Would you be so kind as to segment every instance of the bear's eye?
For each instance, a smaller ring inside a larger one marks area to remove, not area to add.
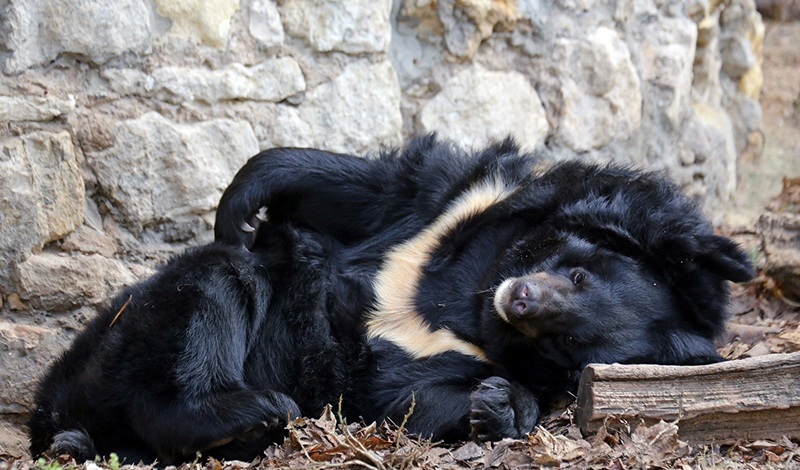
[[[572,335],[566,334],[561,337],[561,340],[564,346],[568,346],[569,347],[574,346],[575,342],[575,341]]]
[[[585,271],[579,269],[575,269],[570,275],[570,277],[574,285],[578,285],[585,281],[587,277],[587,275]]]

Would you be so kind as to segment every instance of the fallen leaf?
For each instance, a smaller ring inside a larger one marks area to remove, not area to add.
[[[591,446],[588,442],[582,439],[578,440],[571,440],[564,436],[555,436],[542,427],[537,427],[535,434],[529,437],[529,443],[537,453],[548,455],[562,461],[570,461],[587,456]]]
[[[651,426],[639,425],[630,436],[622,435],[622,445],[625,452],[629,457],[629,465],[657,466],[665,462],[673,461],[690,453],[691,449],[687,443],[678,439],[678,426],[673,423],[667,423],[662,420]]]
[[[482,457],[485,455],[484,449],[474,442],[470,441],[450,453],[454,459],[459,461],[466,462]]]

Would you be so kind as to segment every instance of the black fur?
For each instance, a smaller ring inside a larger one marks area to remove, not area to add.
[[[218,244],[198,248],[172,261],[152,279],[119,295],[92,324],[43,380],[31,424],[32,452],[69,452],[83,457],[123,451],[132,457],[176,461],[208,448],[213,456],[246,458],[258,455],[288,414],[316,414],[324,403],[345,398],[345,412],[352,418],[403,420],[413,399],[416,405],[407,425],[411,431],[444,439],[519,437],[533,428],[541,406],[573,386],[582,367],[591,362],[706,363],[720,360],[711,341],[723,326],[728,293],[727,280],[744,281],[753,274],[746,256],[729,240],[716,236],[693,202],[659,176],[617,168],[563,162],[541,173],[536,156],[520,154],[511,140],[468,154],[430,136],[412,141],[402,153],[392,152],[370,159],[306,149],[275,149],[258,154],[239,172],[221,200],[215,227]],[[437,237],[412,289],[413,309],[406,315],[422,317],[425,332],[445,332],[479,352],[472,356],[452,349],[414,358],[416,344],[406,344],[365,326],[380,313],[374,282],[391,262],[390,252],[436,225],[475,186],[500,179],[511,191],[483,209],[467,213]],[[130,294],[134,299],[112,328],[107,325]],[[261,206],[267,207],[267,221],[262,223],[254,216]]]
[[[544,403],[574,386],[581,369],[590,362],[637,362],[667,364],[702,364],[721,360],[711,341],[723,328],[728,298],[728,280],[745,281],[754,273],[747,256],[730,240],[717,236],[694,202],[661,176],[622,168],[571,162],[558,164],[543,173],[534,170],[541,163],[534,155],[521,155],[511,140],[469,154],[429,136],[412,141],[401,155],[392,152],[370,160],[312,150],[282,149],[266,151],[250,160],[224,194],[217,216],[216,239],[235,245],[252,244],[238,227],[261,207],[267,207],[270,224],[294,223],[342,242],[351,261],[371,273],[381,268],[374,259],[433,223],[457,197],[482,180],[499,176],[518,191],[479,214],[468,217],[442,237],[414,292],[416,310],[431,330],[445,329],[485,351],[489,363],[455,352],[414,359],[404,346],[379,337],[371,339],[372,368],[365,377],[369,393],[360,412],[368,419],[402,419],[410,406],[412,391],[416,405],[408,425],[412,431],[444,439],[459,439],[469,435],[491,437],[517,437],[529,430],[539,411],[534,396]],[[540,284],[536,307],[509,321],[501,320],[493,305],[495,290],[509,277]],[[579,269],[586,278],[577,287],[569,279]],[[553,292],[570,287],[555,303]]]
[[[208,449],[214,457],[251,459],[280,437],[288,416],[319,413],[324,405],[349,395],[349,375],[358,369],[362,356],[362,326],[351,313],[365,301],[339,274],[335,251],[329,240],[286,227],[270,231],[260,242],[274,249],[252,252],[216,244],[196,248],[172,260],[151,278],[122,292],[93,320],[41,382],[30,426],[32,455],[69,453],[80,461],[115,452],[130,463],[157,460],[165,464],[193,459],[196,451]],[[131,301],[111,327],[112,320],[130,297]]]

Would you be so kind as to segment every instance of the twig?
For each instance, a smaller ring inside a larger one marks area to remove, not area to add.
[[[313,460],[311,461],[316,463],[316,465],[296,467],[290,467],[296,470],[315,470],[321,468],[338,468],[345,467],[353,465],[359,465],[363,467],[367,468],[371,470],[380,470],[375,467],[363,461],[356,459],[351,460],[344,462],[337,463],[325,462],[321,462]]]
[[[294,435],[304,454],[309,461],[316,462],[310,455],[307,450],[296,430],[291,420],[290,422],[289,420],[288,425],[290,432]]]
[[[781,289],[780,289],[776,287],[774,291],[778,298],[791,307],[800,308],[800,302],[796,302],[789,299],[785,297]]]
[[[342,414],[342,396],[340,395],[337,413],[346,439],[348,441],[349,447],[353,448],[357,453],[366,458],[376,466],[378,470],[385,470],[385,466],[384,466],[381,458],[373,452],[368,449],[350,433],[345,420]]]
[[[404,416],[400,425],[396,432],[396,436],[394,444],[395,451],[393,452],[389,463],[390,467],[394,467],[398,453],[400,449],[400,440],[404,431],[409,418],[411,417],[414,411],[416,402],[414,391],[412,389],[411,396],[411,403],[407,412]],[[405,469],[412,460],[413,456],[410,458],[405,458],[400,466],[401,470]]]
[[[122,312],[126,309],[132,300],[132,294],[131,296],[130,294],[128,299],[122,306],[116,314],[113,319],[109,325],[109,328],[111,328],[120,316]]]
[[[414,411],[415,407],[415,395],[412,389],[411,396],[411,403],[408,411],[405,415],[398,430],[398,435],[399,437],[399,432],[403,431],[408,420],[412,415]]]

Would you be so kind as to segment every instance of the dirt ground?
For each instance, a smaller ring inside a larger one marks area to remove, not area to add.
[[[480,445],[473,443],[445,446],[418,439],[391,425],[342,425],[334,410],[327,410],[320,419],[300,418],[289,425],[289,436],[283,445],[270,447],[261,461],[251,463],[207,461],[200,459],[195,463],[183,465],[179,470],[239,470],[247,468],[366,468],[374,470],[416,468],[434,469],[445,468],[606,468],[749,469],[800,468],[800,443],[788,440],[743,442],[724,445],[691,446],[680,440],[679,423],[662,423],[651,426],[640,426],[632,433],[601,430],[595,435],[583,437],[572,421],[574,405],[552,410],[527,440],[508,440]],[[764,155],[742,161],[738,193],[727,210],[727,225],[720,230],[752,248],[757,254],[759,245],[752,228],[755,220],[764,210],[764,206],[781,192],[781,181],[784,176],[800,177],[800,22],[788,23],[768,23],[764,52],[764,86],[761,98],[765,132]],[[728,335],[720,341],[720,352],[729,360],[775,353],[800,351],[800,304],[783,296],[771,278],[761,275],[755,282],[734,288],[733,314]],[[13,459],[0,453],[0,470],[69,470],[82,467],[65,457],[55,461],[34,461]],[[82,465],[85,470],[120,469],[120,462],[113,460]]]

